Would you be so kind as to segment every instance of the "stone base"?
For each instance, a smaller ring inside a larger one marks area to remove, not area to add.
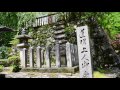
[[[35,72],[48,73],[74,73],[78,71],[79,71],[79,66],[75,66],[71,68],[66,67],[62,67],[58,68],[57,67],[45,68],[25,68],[21,69],[21,72],[26,72],[24,71],[31,72]]]

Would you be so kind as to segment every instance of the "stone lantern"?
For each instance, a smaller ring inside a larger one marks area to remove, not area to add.
[[[27,48],[28,49],[30,45],[28,44],[28,40],[31,39],[32,39],[28,34],[27,36],[26,31],[23,27],[22,30],[21,35],[19,35],[18,34],[17,39],[19,39],[19,44],[16,46],[18,47],[20,51],[20,55],[21,67],[25,68],[26,66],[27,68],[27,50],[28,52]]]
[[[28,34],[27,36],[26,31],[23,27],[21,35],[18,35],[17,38],[17,40],[18,38],[20,43],[16,46],[19,48],[29,48],[28,39],[32,39]]]

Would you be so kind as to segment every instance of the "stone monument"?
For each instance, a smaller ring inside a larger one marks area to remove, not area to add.
[[[61,20],[58,20],[53,27],[53,29],[56,31],[54,32],[55,38],[54,36],[55,41],[59,43],[60,49],[59,48],[60,52],[61,60],[61,65],[67,65],[66,56],[66,52],[65,54],[66,50],[65,52],[66,48],[66,44],[67,42],[65,32],[65,21]]]
[[[20,55],[21,67],[25,68],[26,66],[27,68],[27,49],[29,48],[28,39],[33,39],[28,35],[26,34],[26,30],[23,28],[22,27],[22,31],[21,35],[18,35],[17,38],[17,40],[18,38],[20,43],[16,46],[18,47],[20,51]]]
[[[76,29],[77,39],[78,51],[79,63],[80,77],[81,78],[92,78],[93,77],[92,72],[92,70],[91,58],[90,49],[89,40],[88,27],[87,26],[83,26],[81,27],[77,27]]]

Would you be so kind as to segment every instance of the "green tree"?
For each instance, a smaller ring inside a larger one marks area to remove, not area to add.
[[[24,24],[24,23],[35,18],[33,17],[37,14],[33,12],[0,12],[0,24],[1,26],[5,26],[10,28],[13,29],[13,32],[1,32],[0,39],[0,46],[2,46],[2,45],[10,47],[11,46],[9,42],[14,39],[15,35],[18,34],[18,33],[21,27],[22,28]]]

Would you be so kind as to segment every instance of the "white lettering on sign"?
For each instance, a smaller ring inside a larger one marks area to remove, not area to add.
[[[91,60],[90,49],[89,40],[88,27],[87,26],[83,26],[81,27],[77,27],[76,29],[77,39],[78,51],[79,63],[80,77],[81,78],[92,78],[93,77],[92,72],[92,67]]]

